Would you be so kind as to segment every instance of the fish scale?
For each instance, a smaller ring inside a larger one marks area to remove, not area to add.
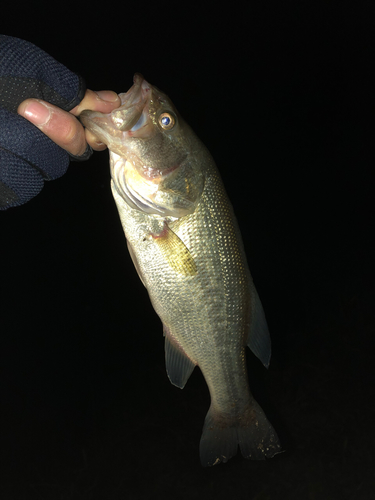
[[[85,110],[81,115],[82,123],[102,141],[107,144],[110,151],[112,190],[133,262],[143,283],[147,289],[153,306],[163,324],[167,373],[173,385],[183,388],[195,366],[199,366],[209,388],[211,404],[205,420],[200,446],[201,463],[205,466],[225,462],[237,453],[238,445],[245,458],[262,459],[271,457],[280,451],[280,444],[276,433],[250,392],[246,367],[246,344],[268,366],[270,355],[270,339],[263,309],[249,272],[239,229],[217,168],[209,152],[179,115],[167,96],[146,82],[141,75],[135,75],[133,87],[126,94],[120,94],[122,106],[109,115]]]

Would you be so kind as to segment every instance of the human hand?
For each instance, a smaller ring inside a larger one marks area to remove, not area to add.
[[[97,93],[87,90],[82,78],[68,69],[45,52],[27,41],[0,34],[0,211],[26,203],[40,192],[46,180],[53,180],[63,175],[68,168],[70,159],[79,160],[87,160],[92,153],[91,144],[96,151],[106,147],[102,144],[98,144],[95,138],[84,129],[76,117],[84,109],[94,109],[107,113],[121,104],[115,93],[107,91]],[[44,117],[37,110],[36,106],[44,102]]]
[[[75,107],[71,111],[67,112],[56,106],[44,101],[36,99],[27,99],[20,104],[17,111],[22,116],[38,127],[38,128],[59,146],[68,152],[71,156],[78,157],[84,155],[88,145],[97,151],[104,150],[107,146],[98,140],[92,133],[84,128],[77,118],[83,110],[88,109],[105,113],[109,113],[121,105],[120,99],[116,93],[112,91],[101,91],[95,92],[88,89],[82,101]]]

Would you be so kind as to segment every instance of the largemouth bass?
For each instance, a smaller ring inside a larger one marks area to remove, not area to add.
[[[140,278],[147,289],[154,309],[162,321],[165,340],[165,357],[167,373],[171,383],[183,389],[195,366],[199,366],[209,388],[211,404],[205,420],[200,445],[200,458],[203,466],[225,462],[237,453],[238,444],[245,458],[260,459],[274,456],[281,449],[276,433],[250,392],[246,364],[246,344],[268,368],[271,350],[270,339],[263,309],[249,272],[240,234],[233,211],[214,161],[206,148],[180,116],[169,98],[137,73],[133,85],[128,92],[120,94],[122,106],[108,114],[86,110],[80,115],[81,123],[109,147],[112,190],[126,237],[130,254]]]

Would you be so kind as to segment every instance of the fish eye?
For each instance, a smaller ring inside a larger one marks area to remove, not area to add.
[[[161,127],[165,130],[171,130],[174,126],[176,122],[175,118],[174,117],[171,113],[165,112],[160,115],[158,120]]]

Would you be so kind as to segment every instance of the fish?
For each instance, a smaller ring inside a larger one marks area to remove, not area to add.
[[[238,224],[219,173],[211,154],[180,115],[167,95],[146,81],[141,74],[136,73],[129,92],[119,94],[121,106],[108,114],[87,110],[80,114],[81,123],[109,148],[110,156],[111,188],[125,234],[130,255],[140,278],[147,290],[153,307],[163,325],[166,370],[171,383],[180,388],[184,387],[195,367],[199,367],[209,388],[211,403],[205,419],[199,447],[201,465],[210,466],[227,461],[237,453],[239,447],[244,457],[257,460],[271,458],[282,449],[275,430],[250,392],[246,363],[246,345],[268,367],[271,354],[271,342],[264,311],[249,270]]]

